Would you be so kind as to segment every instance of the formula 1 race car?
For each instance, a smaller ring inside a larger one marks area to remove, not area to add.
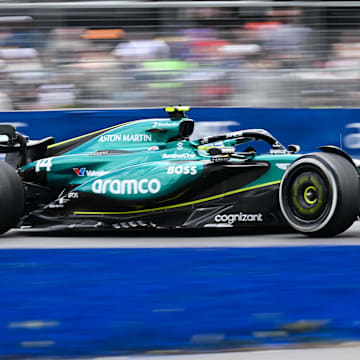
[[[123,229],[166,228],[237,228],[267,226],[289,226],[298,231],[311,236],[333,236],[344,231],[352,225],[359,213],[359,170],[350,156],[342,150],[334,146],[320,146],[321,152],[299,155],[298,145],[290,145],[287,149],[267,131],[260,129],[242,130],[194,140],[189,140],[194,128],[194,121],[186,117],[185,113],[189,108],[179,106],[165,108],[171,118],[138,120],[118,125],[54,144],[52,137],[34,142],[19,134],[12,125],[0,125],[0,153],[6,153],[5,161],[0,161],[0,233],[4,233],[12,227],[42,228],[46,227]],[[266,143],[268,148],[265,154],[258,153],[254,147],[255,141]]]

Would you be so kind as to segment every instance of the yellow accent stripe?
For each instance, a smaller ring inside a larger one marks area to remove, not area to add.
[[[200,203],[209,201],[213,200],[227,196],[251,190],[262,187],[270,186],[271,185],[278,184],[282,181],[278,180],[280,181],[276,181],[265,183],[260,185],[256,185],[231,191],[221,194],[216,195],[206,198],[179,204],[172,205],[155,208],[149,209],[131,211],[119,212],[74,212],[75,215],[121,215],[139,213],[156,211],[174,208],[182,207]]]
[[[190,110],[190,107],[188,106],[168,106],[170,107],[166,107],[163,109],[167,112],[170,112],[181,111],[185,112]]]
[[[118,124],[108,128],[103,129],[93,132],[86,134],[73,138],[56,143],[48,146],[48,149],[73,141],[89,136],[94,135],[101,132],[105,132],[114,128],[122,126],[127,124],[130,122],[125,122],[127,123]]]

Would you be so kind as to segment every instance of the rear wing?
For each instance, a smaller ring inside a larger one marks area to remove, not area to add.
[[[8,136],[9,140],[15,140],[17,136],[16,132],[16,128],[13,126],[9,124],[1,124],[0,127],[0,135]]]
[[[10,165],[16,169],[25,165],[26,164],[44,157],[48,146],[54,143],[54,139],[50,137],[37,141],[32,141],[27,137],[17,132],[15,127],[10,124],[0,124],[0,153],[6,153],[5,161]]]

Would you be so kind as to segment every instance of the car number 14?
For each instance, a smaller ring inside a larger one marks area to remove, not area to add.
[[[46,158],[48,159],[43,159],[36,162],[35,172],[40,172],[44,167],[47,172],[51,171],[52,165],[52,158]]]

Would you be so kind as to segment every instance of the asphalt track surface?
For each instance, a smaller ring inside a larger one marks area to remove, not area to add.
[[[138,231],[116,232],[92,231],[51,231],[13,230],[0,237],[0,250],[11,249],[80,249],[103,248],[207,248],[230,247],[248,248],[257,247],[292,247],[315,246],[360,246],[360,222],[355,222],[351,228],[344,233],[336,237],[319,239],[309,238],[301,234],[288,232],[281,233],[260,231],[254,234],[254,230],[234,233],[226,231],[210,230],[193,232],[185,231]],[[233,360],[301,360],[305,359],[314,360],[321,358],[331,359],[354,360],[360,359],[360,347],[357,343],[356,346],[346,346],[312,349],[290,349],[258,351],[179,355],[163,355],[157,356],[149,354],[145,355],[126,356],[103,358],[95,357],[91,359],[124,360],[135,360],[139,359],[158,360],[210,360],[214,359]]]
[[[360,246],[360,222],[356,221],[351,228],[339,236],[331,238],[310,238],[298,233],[285,232],[281,233],[260,231],[255,233],[254,230],[233,232],[214,230],[187,231],[181,230],[172,231],[158,230],[146,231],[142,230],[122,231],[111,231],[106,232],[97,230],[87,231],[56,231],[12,230],[0,237],[0,249],[45,249],[94,248],[188,248],[247,247],[284,247],[307,246]]]
[[[322,358],[328,360],[358,360],[360,356],[360,346],[350,346],[348,347],[340,347],[336,348],[332,347],[327,348],[307,349],[272,350],[261,351],[239,352],[204,354],[183,355],[153,356],[137,356],[117,357],[101,358],[101,360],[151,360],[233,360],[310,360],[317,360]],[[100,360],[100,358],[93,358],[93,360]]]

